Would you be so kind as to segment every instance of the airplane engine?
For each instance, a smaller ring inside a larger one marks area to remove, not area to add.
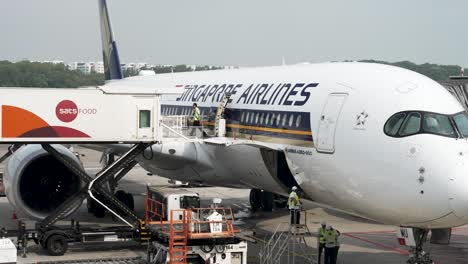
[[[5,193],[9,201],[16,210],[19,216],[37,220],[43,219],[67,199],[79,190],[82,186],[81,180],[70,171],[64,165],[49,154],[39,145],[28,145],[20,148],[9,159],[5,169],[4,176]],[[54,145],[54,148],[62,154],[70,158],[72,162],[81,167],[81,163],[77,157],[68,149],[60,145]],[[77,204],[75,209],[70,211],[70,214],[80,207]]]

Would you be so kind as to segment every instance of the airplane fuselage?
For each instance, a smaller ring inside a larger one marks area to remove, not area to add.
[[[463,112],[461,104],[440,85],[428,78],[408,70],[377,64],[353,63],[326,63],[318,64],[160,75],[134,78],[151,87],[185,89],[181,95],[163,98],[162,115],[191,115],[193,102],[197,103],[205,117],[204,125],[212,127],[214,114],[225,92],[232,94],[225,113],[228,138],[262,143],[262,146],[244,143],[227,147],[199,142],[169,142],[156,148],[153,160],[140,160],[140,164],[149,171],[170,178],[222,186],[256,188],[286,195],[289,187],[279,174],[274,177],[268,162],[268,150],[282,152],[294,183],[299,185],[306,199],[388,224],[430,228],[452,227],[468,223],[468,180],[465,175],[468,164],[468,144],[461,130],[455,123],[453,115]],[[445,120],[452,130],[447,132],[428,127],[433,119],[440,123]],[[132,78],[115,84],[131,85]],[[399,112],[401,117],[390,121]],[[177,150],[170,155],[168,149]]]

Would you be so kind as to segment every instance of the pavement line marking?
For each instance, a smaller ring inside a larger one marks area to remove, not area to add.
[[[380,243],[372,241],[367,239],[352,235],[348,233],[344,233],[344,235],[355,239],[360,240],[367,243],[372,244],[376,246],[391,250],[399,253],[403,255],[409,255],[409,253],[408,251],[397,248]]]

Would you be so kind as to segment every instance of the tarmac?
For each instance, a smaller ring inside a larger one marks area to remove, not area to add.
[[[385,225],[332,210],[318,207],[311,203],[305,202],[304,207],[306,211],[301,215],[301,221],[305,220],[308,227],[312,233],[312,237],[305,238],[304,250],[289,254],[281,263],[311,263],[310,258],[315,259],[317,251],[316,232],[320,222],[325,221],[341,232],[340,240],[341,244],[338,260],[339,264],[386,263],[405,263],[408,258],[407,248],[399,246],[395,234],[397,227]],[[289,222],[289,213],[287,209],[275,209],[271,212],[251,212],[249,202],[249,194],[250,190],[214,187],[183,187],[200,194],[203,206],[208,206],[214,198],[223,198],[223,207],[231,207],[235,214],[237,228],[255,233],[256,243],[249,243],[248,263],[259,263],[259,251],[277,228],[280,224]],[[84,245],[70,245],[68,252],[64,256],[52,257],[32,242],[28,244],[25,258],[22,252],[18,252],[18,263],[145,263],[146,255],[146,247],[133,242],[120,244]],[[426,251],[430,252],[436,263],[446,263],[455,264],[468,263],[468,225],[453,229],[451,245],[434,245],[427,243]],[[156,185],[169,185],[168,179],[156,176],[149,176],[146,171],[137,165],[121,182],[119,188],[127,191],[133,194],[135,198],[136,214],[143,215],[144,210],[144,196],[147,184]],[[99,225],[106,226],[119,223],[114,221],[110,215],[106,214],[106,218],[98,219],[87,213],[86,203],[70,217],[85,225]],[[0,226],[9,229],[16,229],[16,220],[12,219],[13,209],[5,197],[0,197]],[[86,169],[91,174],[96,173],[100,168],[99,160],[100,153],[86,149],[74,148],[83,155],[82,160]]]

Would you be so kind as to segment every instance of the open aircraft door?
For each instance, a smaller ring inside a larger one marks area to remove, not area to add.
[[[342,107],[348,95],[343,93],[333,93],[328,96],[327,101],[323,109],[322,114],[320,118],[320,122],[317,135],[317,151],[327,153],[334,153],[335,149],[335,133],[336,127]]]

